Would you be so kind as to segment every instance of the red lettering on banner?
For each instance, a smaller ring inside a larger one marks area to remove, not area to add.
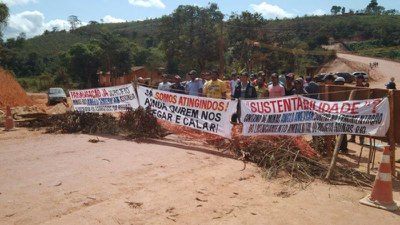
[[[330,112],[334,113],[338,113],[339,112],[338,105],[336,102],[334,105],[333,103],[332,109],[331,107]]]
[[[357,106],[361,104],[361,102],[354,102],[352,105],[350,112],[352,114],[357,114],[360,112],[355,111],[359,108]]]
[[[109,95],[108,91],[106,89],[102,89],[102,96],[104,97],[108,97]]]
[[[342,104],[342,106],[340,112],[341,113],[349,113],[351,109],[351,105],[349,103],[345,102]]]
[[[156,92],[155,97],[156,100],[159,100],[166,103],[170,103],[175,104],[177,101],[177,96],[173,94],[162,93],[160,92]]]

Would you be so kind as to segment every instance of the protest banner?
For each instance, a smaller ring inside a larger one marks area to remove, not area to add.
[[[301,135],[305,134],[314,135],[325,135],[348,134],[379,136],[385,136],[390,124],[389,105],[388,98],[373,99],[352,101],[332,102],[316,100],[302,96],[286,96],[288,97],[258,100],[245,100],[241,101],[241,110],[242,108],[241,120],[243,123],[242,135],[259,135],[263,134],[286,135]]]
[[[100,88],[95,89],[77,90],[69,91],[70,97],[73,105],[74,111],[81,112],[88,112],[92,113],[101,112],[121,112],[126,111],[130,109],[134,109],[138,108],[138,104],[137,97],[133,87],[130,83],[126,85]]]
[[[143,86],[139,86],[138,93],[140,105],[145,108],[150,106],[154,115],[158,118],[172,123],[214,134],[229,138],[231,137],[232,124],[230,122],[230,118],[233,113],[236,112],[237,105],[237,101],[201,97],[172,93],[149,88]]]

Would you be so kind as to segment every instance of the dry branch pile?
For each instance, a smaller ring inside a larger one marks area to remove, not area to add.
[[[243,159],[253,162],[265,170],[268,178],[274,177],[281,172],[285,172],[295,179],[301,182],[310,182],[315,179],[324,179],[328,171],[329,163],[326,159],[320,157],[319,153],[313,149],[303,137],[277,136],[257,136],[253,137],[238,137],[231,141],[231,150]],[[370,187],[372,180],[369,175],[362,173],[351,168],[347,168],[342,165],[337,167],[335,175],[330,182],[352,184]]]
[[[139,108],[133,111],[129,111],[121,114],[120,120],[110,114],[85,113],[73,112],[69,112],[65,114],[53,115],[36,121],[31,124],[32,128],[46,127],[46,133],[74,133],[97,134],[126,134],[130,138],[136,139],[139,138],[160,138],[166,136],[166,130],[157,123],[157,119],[152,115],[150,109]]]
[[[167,130],[160,125],[157,120],[153,115],[150,108],[145,108],[140,107],[137,109],[132,111],[128,111],[122,114],[119,121],[119,127],[125,131],[129,133],[129,138],[137,139],[138,138],[161,138],[167,136]]]

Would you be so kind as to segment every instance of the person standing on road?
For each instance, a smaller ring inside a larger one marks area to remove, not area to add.
[[[393,77],[391,77],[389,82],[386,84],[385,85],[387,89],[392,89],[396,90],[396,85],[394,81],[395,81],[395,78]]]
[[[235,88],[238,82],[237,74],[236,71],[235,71],[231,73],[230,88],[231,94],[231,98],[235,98],[234,97]]]
[[[292,94],[302,95],[307,94],[309,93],[305,90],[305,89],[303,85],[304,83],[303,79],[299,78],[294,81],[294,85],[295,89],[294,87]]]
[[[173,78],[175,79],[175,83],[171,85],[171,92],[181,94],[185,94],[185,88],[181,83],[181,77],[178,75],[177,75]]]
[[[255,88],[251,83],[251,81],[249,81],[249,76],[247,72],[245,72],[241,74],[240,79],[235,87],[234,98],[239,99],[253,99],[257,97],[257,93]],[[237,113],[233,114],[231,120],[233,122],[237,122],[238,118],[240,120],[241,111],[240,106],[240,102],[238,102],[237,107]]]
[[[185,87],[186,93],[192,96],[201,96],[202,94],[203,84],[201,80],[199,79],[197,79],[197,73],[195,70],[191,70],[189,73],[189,75],[191,80],[187,82]]]
[[[226,97],[226,88],[225,84],[222,80],[218,79],[218,72],[215,70],[214,69],[211,73],[211,79],[204,84],[203,90],[203,94],[208,97],[211,98],[220,98],[225,99]]]
[[[307,97],[315,99],[319,99],[319,94],[320,90],[319,85],[315,82],[314,82],[310,76],[308,76],[306,77],[307,83],[307,87],[306,85],[305,89],[308,93]]]
[[[268,96],[268,90],[266,86],[265,85],[264,81],[262,77],[258,77],[257,82],[257,86],[255,87],[257,94],[257,98],[261,99],[263,98],[267,98]]]
[[[162,77],[162,82],[159,84],[158,89],[159,90],[166,91],[170,91],[171,89],[171,84],[172,83],[168,82],[167,74],[163,74]]]
[[[286,75],[286,81],[285,94],[286,96],[293,95],[294,91],[295,93],[294,80],[294,74],[292,73],[290,73]]]
[[[235,88],[234,97],[235,98],[240,98],[244,99],[253,98],[257,98],[257,93],[255,88],[251,83],[249,80],[249,78],[248,73],[245,72],[241,74],[240,79]]]
[[[271,83],[268,87],[268,89],[269,97],[272,98],[280,97],[284,97],[285,95],[285,88],[281,85],[279,83],[279,79],[277,74],[275,73],[274,72],[271,76],[272,85]]]

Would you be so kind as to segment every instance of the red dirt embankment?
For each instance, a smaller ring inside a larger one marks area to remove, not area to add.
[[[1,68],[0,69],[0,107],[4,107],[8,106],[12,107],[17,106],[32,106],[33,102],[23,89],[11,74],[7,71]]]

